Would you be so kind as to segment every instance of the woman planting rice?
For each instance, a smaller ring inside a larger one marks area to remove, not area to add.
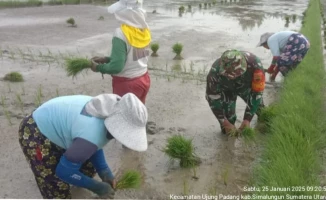
[[[267,49],[270,49],[273,55],[273,59],[270,66],[267,71],[271,75],[270,78],[271,81],[274,81],[279,71],[281,72],[283,76],[287,76],[288,72],[296,68],[304,58],[310,47],[310,44],[307,38],[303,35],[299,33],[291,31],[282,31],[275,33],[266,33],[261,36],[260,41],[257,46],[262,46]]]
[[[222,132],[229,134],[236,131],[236,129],[234,125],[237,117],[235,113],[237,96],[239,95],[247,104],[243,121],[240,127],[240,130],[250,126],[250,123],[254,115],[263,105],[262,95],[265,88],[265,79],[263,66],[259,58],[252,53],[235,50],[228,50],[223,53],[221,57],[215,61],[207,77],[206,98],[215,116],[218,120],[220,124]]]
[[[150,87],[150,78],[148,74],[147,64],[150,51],[149,50],[149,46],[151,39],[151,34],[145,19],[145,12],[142,8],[142,0],[121,0],[115,3],[108,8],[108,12],[114,14],[121,25],[115,31],[112,41],[111,56],[109,57],[96,57],[92,58],[93,64],[91,69],[95,72],[100,72],[104,74],[112,74],[112,81],[113,93],[122,96],[129,92],[133,93],[144,103]]]
[[[103,94],[93,97],[81,95],[65,96],[52,99],[45,103],[24,119],[21,124],[19,130],[19,142],[27,160],[33,172],[40,191],[43,198],[71,198],[70,188],[69,184],[85,188],[104,198],[113,198],[116,185],[115,179],[106,161],[102,148],[113,138],[119,141],[126,147],[136,151],[145,151],[147,148],[147,139],[145,126],[147,121],[147,110],[143,103],[131,92],[121,97],[114,94]],[[102,180],[102,182],[93,179],[96,172]]]

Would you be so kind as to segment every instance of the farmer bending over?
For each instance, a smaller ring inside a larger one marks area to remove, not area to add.
[[[267,49],[269,49],[273,55],[273,59],[270,66],[267,71],[271,75],[270,78],[271,81],[275,81],[275,78],[280,70],[283,76],[287,76],[288,72],[296,68],[304,58],[310,47],[310,44],[307,38],[303,35],[299,33],[291,31],[283,31],[275,33],[266,33],[261,36],[260,41],[257,46],[262,46]]]
[[[142,9],[142,0],[121,0],[108,7],[108,12],[114,14],[116,19],[120,22],[120,27],[115,30],[112,41],[111,56],[109,57],[96,57],[92,58],[93,64],[91,69],[95,72],[100,72],[103,74],[112,74],[112,83],[113,93],[122,96],[127,93],[134,93],[145,105],[145,99],[150,87],[150,78],[148,74],[147,64],[149,55],[149,45],[151,40],[151,36],[149,28],[145,20],[145,10]]]
[[[220,123],[221,129],[224,134],[237,129],[234,125],[237,117],[235,112],[237,96],[240,96],[247,104],[242,124],[239,129],[241,130],[246,127],[250,127],[250,123],[254,115],[263,105],[263,101],[262,97],[265,86],[265,79],[263,66],[259,58],[252,53],[235,50],[228,50],[223,53],[221,57],[214,62],[210,71],[207,77],[206,98],[214,114]]]
[[[114,94],[102,94],[95,97],[80,95],[66,96],[55,98],[43,104],[21,122],[19,130],[19,142],[27,160],[31,168],[40,191],[43,198],[71,198],[70,188],[69,184],[79,187],[85,188],[104,198],[113,198],[116,181],[105,159],[104,153],[102,149],[110,140],[114,138],[130,149],[137,151],[145,151],[147,148],[147,139],[145,127],[147,119],[147,110],[143,103],[131,92],[121,97]],[[98,181],[93,178],[97,172],[102,181]]]

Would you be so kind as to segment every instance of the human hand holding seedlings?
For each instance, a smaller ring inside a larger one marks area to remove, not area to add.
[[[112,187],[114,190],[116,187],[116,181],[111,172],[109,169],[107,169],[98,173],[103,182],[109,183]]]
[[[226,118],[223,123],[223,127],[224,127],[227,134],[228,134],[233,131],[237,129],[236,128],[233,124],[231,124]]]
[[[92,59],[91,60],[91,69],[93,72],[97,72],[96,67],[98,64],[97,62]]]
[[[240,132],[241,131],[245,128],[250,128],[250,122],[247,120],[243,120],[243,121],[240,127],[239,128]]]
[[[104,64],[110,61],[105,57],[100,57],[96,56],[91,59],[92,60],[96,63],[100,64]]]

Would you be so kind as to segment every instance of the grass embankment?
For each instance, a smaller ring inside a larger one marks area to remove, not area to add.
[[[319,0],[311,0],[306,12],[303,25],[300,32],[308,38],[311,44],[311,48],[303,61],[294,72],[289,74],[284,83],[284,87],[280,94],[280,98],[276,105],[276,116],[271,120],[269,134],[266,139],[265,149],[262,155],[262,160],[254,171],[253,185],[262,187],[267,186],[282,187],[290,187],[290,191],[282,192],[277,192],[263,191],[258,194],[269,195],[306,195],[311,195],[319,193],[314,187],[314,191],[307,191],[308,186],[320,186],[319,177],[322,165],[320,156],[325,145],[325,126],[326,122],[324,105],[325,101],[325,75],[322,52],[320,4]],[[304,186],[304,188],[292,188],[292,186]]]
[[[11,8],[30,7],[35,7],[45,5],[66,5],[85,4],[109,4],[113,2],[112,0],[50,0],[46,2],[44,2],[37,0],[20,1],[14,0],[8,0],[4,1],[0,1],[0,8]]]
[[[24,1],[19,1],[11,0],[13,1],[7,0],[9,1],[0,1],[0,8],[8,8],[25,7],[31,7],[42,6],[42,1],[34,0],[30,0],[23,2]]]

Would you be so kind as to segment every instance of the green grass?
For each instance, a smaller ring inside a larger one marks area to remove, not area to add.
[[[12,82],[20,82],[24,81],[23,76],[18,72],[11,72],[9,73],[4,76],[4,80]]]
[[[307,55],[297,69],[291,73],[286,78],[284,82],[284,86],[280,94],[280,99],[276,106],[276,116],[270,121],[270,134],[267,135],[265,148],[262,154],[261,161],[254,170],[254,186],[271,186],[280,187],[303,186],[320,186],[321,184],[318,177],[321,172],[322,167],[321,158],[322,151],[325,147],[325,91],[325,74],[323,62],[321,35],[320,25],[321,21],[320,12],[320,5],[318,0],[310,0],[310,6],[305,13],[305,26],[302,27],[300,32],[307,36],[311,44],[311,47]],[[302,191],[291,190],[286,192],[273,192],[273,195],[312,195],[320,192]],[[270,195],[270,192],[261,192],[261,194]]]
[[[194,151],[194,147],[191,139],[186,139],[184,136],[180,135],[175,135],[167,139],[167,144],[163,152],[170,157],[171,160],[176,159],[180,160],[180,166],[183,168],[190,168],[195,166],[199,164],[200,162]]]
[[[116,189],[120,189],[118,190],[125,189],[129,189],[133,188],[136,189],[140,187],[141,183],[141,175],[138,171],[132,170],[130,170],[128,171],[122,175],[122,176],[117,182]]]
[[[25,7],[29,7],[42,6],[42,1],[35,0],[21,1],[13,1],[15,0],[11,1],[10,0],[8,1],[0,1],[0,8],[12,8]]]

